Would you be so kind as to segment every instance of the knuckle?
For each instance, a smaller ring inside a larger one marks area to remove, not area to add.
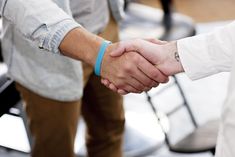
[[[144,58],[143,60],[143,57],[139,56],[136,56],[136,63],[138,63],[138,65],[146,65],[146,61],[147,62]]]
[[[122,91],[118,91],[118,94],[123,95],[123,96],[127,94],[127,92]]]
[[[128,86],[128,84],[123,81],[121,81],[121,83],[116,87],[119,89],[123,89],[127,91],[129,90],[126,90]]]
[[[159,76],[160,75],[158,71],[156,70],[158,69],[152,68],[154,69],[150,70],[150,77],[154,79],[157,79]]]
[[[140,56],[136,53],[132,53],[132,54],[131,58],[134,63],[139,63],[140,61]]]
[[[130,57],[130,62],[135,63],[139,60],[137,55],[135,53],[131,53],[131,57],[130,55],[131,59]]]
[[[121,79],[118,79],[115,81],[115,84],[116,88],[121,89],[122,89],[123,85],[124,87],[124,83],[125,82],[121,81]]]
[[[124,71],[120,71],[116,74],[118,79],[121,80],[125,79],[125,75]]]
[[[125,64],[124,68],[124,72],[129,73],[131,73],[133,68],[132,69],[132,64],[128,63],[126,64]]]

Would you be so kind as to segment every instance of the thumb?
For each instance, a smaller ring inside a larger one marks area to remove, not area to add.
[[[125,48],[123,42],[118,42],[120,43],[116,43],[116,45],[114,49],[110,52],[110,56],[114,57],[118,57],[125,53]]]
[[[116,48],[112,50],[112,53],[111,51],[110,56],[115,57],[116,57],[120,56],[126,52],[135,51],[133,52],[138,52],[138,47],[136,43],[134,42],[138,41],[137,38],[136,40],[122,41],[118,43],[117,44]]]

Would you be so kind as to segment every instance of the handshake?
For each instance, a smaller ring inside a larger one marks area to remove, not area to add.
[[[139,93],[150,90],[153,87],[157,87],[161,83],[165,83],[169,81],[168,77],[177,73],[183,72],[184,70],[181,64],[179,56],[177,49],[177,42],[168,42],[162,41],[155,39],[149,39],[145,40],[139,39],[134,40],[126,41],[122,41],[118,43],[110,44],[107,48],[102,61],[101,70],[101,83],[112,90],[119,93],[123,95],[129,93]]]

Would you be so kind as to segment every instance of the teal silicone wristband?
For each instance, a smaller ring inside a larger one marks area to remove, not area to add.
[[[106,49],[111,42],[109,41],[104,40],[102,43],[98,53],[98,56],[97,56],[94,70],[96,75],[99,76],[100,76],[101,68],[101,66],[104,54],[105,54]]]

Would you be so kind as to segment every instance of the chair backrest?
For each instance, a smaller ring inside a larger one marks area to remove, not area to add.
[[[0,62],[3,62],[2,50],[1,43],[1,39],[0,41]],[[1,33],[1,29],[0,31]]]
[[[174,84],[179,92],[180,95],[183,102],[181,105],[178,105],[174,108],[168,113],[165,114],[169,117],[178,111],[182,108],[186,108],[186,110],[189,116],[191,121],[195,128],[198,126],[192,111],[188,103],[187,99],[183,90],[176,76],[173,76],[174,82]],[[146,91],[147,100],[151,107],[158,121],[160,126],[161,126],[162,130],[165,135],[165,141],[169,148],[171,147],[170,138],[169,140],[168,132],[161,123],[161,118],[158,114],[159,110],[157,107],[157,104],[154,104],[152,100],[152,98]]]
[[[1,38],[0,40],[0,62],[3,62],[2,52],[1,45]],[[1,37],[2,27],[1,28],[2,25],[2,20],[0,15],[0,35]]]

